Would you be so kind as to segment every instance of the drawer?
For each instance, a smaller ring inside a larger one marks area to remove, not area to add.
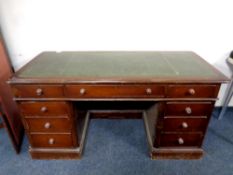
[[[198,118],[184,117],[180,117],[178,118],[165,118],[164,121],[163,131],[172,132],[188,131],[195,132],[195,131],[200,132],[204,132],[208,124],[208,122],[207,118]]]
[[[33,117],[35,118],[25,118],[26,125],[26,129],[28,129],[30,133],[31,132],[71,132],[72,126],[71,122],[69,118],[47,118],[49,117],[43,118],[37,118]]]
[[[68,134],[30,134],[30,142],[32,147],[45,148],[68,148],[73,147],[72,137],[71,133],[66,133]]]
[[[115,98],[119,97],[124,98],[138,97],[139,98],[146,98],[163,97],[165,92],[165,90],[164,86],[158,85],[67,85],[65,88],[65,92],[68,97],[83,98]]]
[[[13,92],[15,97],[20,98],[52,98],[63,97],[63,86],[61,85],[14,85],[12,88]]]
[[[165,116],[210,116],[212,112],[213,107],[213,103],[209,102],[189,102],[170,102],[166,104],[165,111]]]
[[[160,146],[163,147],[181,147],[192,146],[197,147],[201,146],[202,140],[204,135],[196,133],[178,134],[171,134],[163,133],[165,134],[161,134],[160,142]]]
[[[167,91],[167,97],[170,98],[216,98],[218,93],[219,87],[220,86],[212,85],[169,85]]]
[[[68,103],[64,102],[22,102],[19,104],[21,112],[26,116],[62,116],[62,115],[67,116],[69,113],[69,107]]]

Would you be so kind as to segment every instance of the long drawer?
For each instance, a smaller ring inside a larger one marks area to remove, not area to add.
[[[69,105],[65,102],[21,102],[19,106],[20,106],[21,112],[26,116],[63,116],[61,115],[67,116],[68,113],[69,115]]]
[[[53,118],[45,117],[47,118],[40,118],[36,117],[28,118],[25,117],[24,119],[26,123],[26,129],[30,132],[71,132],[72,126],[72,122],[71,124],[70,118],[66,117],[58,118],[51,117]]]
[[[192,146],[197,147],[201,146],[202,141],[203,137],[203,135],[198,133],[184,133],[178,134],[164,133],[162,134],[161,135],[160,142],[160,146],[163,147],[179,147]]]
[[[165,112],[165,116],[208,116],[211,114],[213,107],[213,103],[211,102],[168,102],[167,104],[166,102]]]
[[[66,85],[65,88],[65,94],[67,97],[76,98],[112,98],[116,97],[127,98],[136,98],[134,97],[143,98],[144,98],[164,97],[165,93],[165,87],[161,85]]]
[[[169,85],[167,89],[167,97],[170,98],[215,98],[217,97],[218,89],[219,91],[219,86],[215,85]]]
[[[168,132],[204,132],[208,123],[208,122],[207,118],[203,118],[185,117],[176,117],[170,118],[166,117],[165,119],[164,117],[163,131]]]
[[[63,91],[63,86],[61,85],[14,85],[12,88],[13,92],[15,97],[20,98],[55,98],[62,97],[64,96]]]
[[[73,147],[72,137],[71,133],[66,133],[68,134],[30,134],[30,142],[32,147],[43,148],[62,148]]]

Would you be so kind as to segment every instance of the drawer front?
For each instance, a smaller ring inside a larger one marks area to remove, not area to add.
[[[69,113],[69,105],[65,102],[22,102],[19,104],[21,112],[26,116],[62,116],[62,115],[67,116]]]
[[[207,118],[193,118],[182,117],[178,118],[165,118],[164,120],[164,124],[163,131],[172,132],[176,132],[185,131],[183,132],[189,131],[193,132],[195,131],[200,132],[204,132],[207,126],[208,122]]]
[[[218,91],[219,87],[215,85],[169,85],[167,91],[167,97],[170,98],[216,98],[217,96]]]
[[[12,89],[15,97],[20,98],[48,98],[63,97],[63,86],[61,85],[14,85]]]
[[[193,146],[197,147],[201,146],[202,140],[204,135],[196,133],[178,134],[169,134],[163,133],[165,134],[161,134],[160,142],[160,146],[163,147],[178,147]]]
[[[68,97],[83,98],[112,98],[116,97],[126,98],[130,98],[134,97],[143,98],[164,97],[165,90],[164,86],[158,85],[108,85],[67,85],[65,88],[65,92]]]
[[[25,118],[26,126],[26,130],[27,128],[29,132],[71,132],[72,126],[71,122],[69,118]]]
[[[31,134],[30,137],[30,142],[32,147],[43,148],[66,148],[73,147],[72,139],[72,135],[70,133],[68,134]]]
[[[210,102],[195,103],[191,102],[171,102],[166,104],[165,115],[166,116],[207,116],[211,115],[211,113],[213,108],[213,104]]]

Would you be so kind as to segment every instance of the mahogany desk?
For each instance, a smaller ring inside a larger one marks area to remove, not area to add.
[[[197,159],[203,155],[202,144],[208,124],[219,90],[221,83],[228,81],[226,77],[193,52],[63,52],[59,53],[53,52],[43,52],[16,73],[9,82],[11,84],[15,99],[21,111],[23,124],[30,142],[30,151],[32,158],[43,159],[80,158],[82,152],[89,119],[93,117],[104,118],[104,117],[143,118],[145,125],[151,158],[156,159],[166,158],[177,159]]]

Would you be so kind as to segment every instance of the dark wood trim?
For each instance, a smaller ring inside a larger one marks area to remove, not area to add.
[[[215,101],[219,99],[217,98],[195,98],[197,99],[191,98],[184,98],[186,99],[180,98],[149,98],[151,99],[145,98],[39,98],[41,99],[35,98],[12,98],[16,101],[156,101],[154,102],[159,101],[185,101]]]
[[[70,78],[68,77],[64,78],[60,77],[60,78],[55,77],[37,78],[23,78],[11,77],[13,78],[8,81],[9,84],[40,84],[38,83],[53,84],[61,83],[66,84],[127,84],[132,83],[130,84],[151,83],[182,83],[186,84],[195,83],[201,84],[216,83],[227,83],[231,80],[230,79],[226,77],[222,77],[221,79],[209,79],[211,78],[205,79],[200,79],[200,77],[190,77],[186,79],[180,77],[176,77],[176,80],[174,80],[174,77],[168,77],[164,78],[160,77],[156,77],[148,79],[132,78],[120,78],[122,77],[116,78],[118,77],[112,78],[95,78],[89,77],[91,78],[85,77],[86,78],[80,77]]]

